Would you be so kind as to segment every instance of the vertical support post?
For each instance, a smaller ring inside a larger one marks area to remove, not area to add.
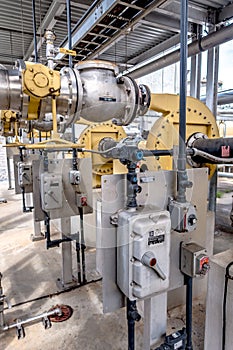
[[[180,7],[181,5],[181,10],[180,31],[181,29],[180,38],[180,102],[179,109],[180,107],[179,130],[179,147],[178,164],[178,168],[177,177],[178,175],[177,184],[178,188],[177,201],[181,203],[186,203],[186,190],[187,184],[186,159],[186,144],[185,146],[186,138],[186,104],[187,82],[187,55],[188,51],[187,47],[188,31],[188,0],[181,0]]]
[[[72,250],[71,241],[67,242],[63,242],[61,243],[62,263],[62,287],[66,287],[71,285],[70,284],[74,282],[73,276],[72,273]],[[70,217],[66,218],[61,218],[61,224],[62,238],[64,238],[69,235],[70,235],[71,230],[71,226]]]
[[[214,91],[214,48],[212,48],[208,50],[207,59],[207,72],[206,91],[206,104],[208,108],[212,111],[213,111],[214,96],[213,97]]]
[[[191,68],[190,87],[190,96],[194,97],[195,98],[200,98],[200,92],[201,72],[201,51],[200,53],[193,56],[191,56]],[[192,24],[194,29],[193,32],[195,35],[196,36],[194,40],[199,40],[201,37],[201,33],[202,27],[203,26],[195,24],[197,25]]]
[[[9,186],[8,188],[9,190],[13,189],[12,184],[11,168],[10,163],[10,158],[11,152],[9,148],[7,146],[6,148],[6,152],[7,162],[7,166],[8,182]],[[6,139],[6,144],[8,144],[7,140]]]
[[[201,93],[201,75],[202,59],[202,52],[200,52],[197,56],[197,79],[196,94],[196,98],[199,99],[200,99]]]
[[[36,27],[36,23],[35,6],[35,0],[32,0],[32,7],[33,23],[33,32],[34,46],[35,62],[38,63],[38,59],[37,44],[37,38],[36,36],[37,32]]]
[[[159,340],[160,342],[162,335],[166,334],[167,324],[167,293],[162,293],[151,298],[144,300],[144,314],[143,319],[144,323],[143,342],[143,350],[150,350],[150,348],[156,345]]]
[[[33,214],[34,231],[34,233],[30,235],[32,236],[30,237],[33,242],[36,241],[42,240],[45,239],[45,235],[42,234],[41,227],[41,223],[40,221],[36,221],[35,215],[35,211],[34,209]]]
[[[71,24],[71,7],[70,0],[66,0],[67,16],[67,24],[68,40],[68,46],[69,50],[72,50],[72,41]],[[72,68],[72,57],[73,56],[69,55],[69,67]]]
[[[52,114],[53,126],[52,137],[55,138],[59,137],[59,135],[57,131],[58,130],[57,127],[57,120],[56,103],[56,97],[54,96],[52,96]]]
[[[207,62],[207,75],[206,98],[206,105],[212,112],[216,118],[217,110],[217,104],[218,82],[218,78],[219,56],[219,49],[220,48],[216,47],[208,50]],[[209,190],[209,200],[208,209],[215,212],[216,208],[216,204],[217,182],[217,169],[210,181]]]
[[[195,97],[196,97],[197,87],[197,55],[195,55],[191,57],[191,69],[190,86],[190,96]]]
[[[202,50],[197,56],[197,79],[196,94],[196,98],[199,99],[200,99],[201,93],[201,79],[202,61]],[[198,40],[201,38],[202,34],[202,27],[203,26],[199,25],[198,26],[197,32]]]

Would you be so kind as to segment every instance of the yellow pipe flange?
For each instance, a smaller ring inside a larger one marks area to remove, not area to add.
[[[152,94],[150,109],[162,113],[162,116],[155,122],[150,131],[148,136],[146,145],[147,149],[172,149],[174,145],[178,146],[179,142],[179,96],[172,94]],[[215,138],[219,137],[219,130],[215,118],[207,106],[197,99],[191,97],[187,97],[186,126],[186,135],[187,139],[195,133],[199,132],[205,134],[209,138]],[[156,159],[153,157],[149,157],[146,162],[146,164],[149,170],[158,170],[162,169],[167,170],[172,170],[172,158],[168,156],[164,156]],[[216,165],[205,164],[202,166],[209,167],[209,175],[212,176],[216,168]]]

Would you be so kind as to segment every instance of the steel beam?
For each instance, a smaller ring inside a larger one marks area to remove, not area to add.
[[[219,22],[225,21],[231,19],[233,16],[233,3],[228,3],[230,4],[226,6],[219,10],[218,21]]]
[[[57,22],[58,21],[54,18],[60,16],[64,11],[66,7],[65,2],[65,0],[53,0],[40,26],[37,31],[37,35],[40,35],[41,31],[43,34],[44,29],[53,29]],[[28,60],[34,53],[34,44],[33,39],[24,57],[24,60]],[[39,50],[44,41],[44,39],[42,36],[42,40],[39,41],[37,45],[37,50],[39,53]]]
[[[80,25],[76,27],[75,31],[72,34],[72,48],[74,48],[78,43],[88,32],[92,30],[95,26],[106,14],[108,12],[120,1],[118,0],[103,0],[100,7],[97,5],[84,20]],[[55,60],[60,60],[66,55],[64,54],[60,53],[56,55]],[[63,48],[68,49],[68,40],[66,40],[63,44]]]
[[[178,33],[170,38],[155,46],[139,55],[129,60],[128,61],[129,64],[137,64],[147,60],[158,55],[167,50],[170,49],[180,43],[180,36]]]
[[[144,18],[141,22],[143,24],[149,25],[147,26],[150,27],[161,28],[167,30],[168,30],[179,33],[180,31],[180,23],[179,19],[174,18],[170,15],[159,13],[155,11],[153,11]],[[191,28],[191,24],[189,24],[189,28],[188,30],[190,34],[192,32]]]
[[[202,24],[206,23],[207,15],[207,9],[203,8],[199,6],[190,6],[189,4],[188,15],[188,21],[193,23]],[[165,2],[163,8],[157,8],[155,11],[158,13],[171,17],[171,13],[172,15],[173,20],[174,18],[179,20],[181,16],[180,9],[180,1],[174,1],[170,2]]]

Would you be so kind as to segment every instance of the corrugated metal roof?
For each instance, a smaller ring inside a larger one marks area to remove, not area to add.
[[[121,1],[113,1],[114,6],[110,9],[108,14],[85,35],[78,41],[75,47],[77,51],[76,61],[88,58],[97,58],[110,60],[125,64],[132,62],[136,63],[138,56],[165,41],[176,36],[179,31],[179,13],[180,1],[176,0],[153,1],[147,0],[127,0]],[[1,0],[0,23],[0,64],[11,65],[17,58],[21,59],[32,55],[31,45],[33,40],[32,7],[32,0],[17,0],[13,1],[5,0]],[[56,34],[56,45],[59,46],[67,38],[67,30],[65,0],[36,0],[36,20],[38,29],[51,9],[49,21],[53,23],[53,28]],[[207,24],[216,18],[221,22],[226,16],[221,14],[221,10],[229,7],[229,11],[226,11],[228,18],[233,16],[232,6],[228,0],[203,0],[201,1],[189,1],[189,21],[192,23]],[[97,1],[71,0],[71,6],[72,28],[82,18],[88,8],[93,4],[98,3],[98,10],[105,0]],[[143,9],[152,4],[153,8],[150,14],[146,13],[142,19]],[[39,55],[45,56],[45,46],[43,43],[43,48]],[[37,38],[39,42],[45,28],[42,28],[42,34],[38,33]],[[64,65],[67,61],[67,57],[62,58]]]

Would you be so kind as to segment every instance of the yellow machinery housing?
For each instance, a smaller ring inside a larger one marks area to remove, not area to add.
[[[114,125],[110,122],[105,122],[107,123],[92,124],[87,127],[81,134],[79,140],[80,146],[86,149],[98,150],[99,143],[104,137],[108,137],[112,138],[117,141],[119,141],[127,136],[123,128],[124,127]],[[83,153],[79,154],[80,158],[88,157],[92,158],[93,186],[94,187],[101,187],[101,176],[125,172],[126,170],[124,166],[117,160],[107,159],[98,154],[92,153]]]
[[[151,150],[158,149],[171,149],[179,144],[179,96],[172,94],[151,94],[151,102],[150,109],[163,114],[154,124],[150,130],[146,144],[146,148]],[[209,138],[215,138],[219,137],[219,130],[215,118],[207,106],[196,98],[187,96],[186,130],[187,140],[195,133],[203,133]],[[148,170],[158,170],[162,169],[167,170],[171,170],[173,166],[171,157],[167,156],[164,156],[159,158],[149,157],[146,162]],[[204,164],[203,166],[208,167],[210,175],[211,177],[216,167],[216,165]]]

